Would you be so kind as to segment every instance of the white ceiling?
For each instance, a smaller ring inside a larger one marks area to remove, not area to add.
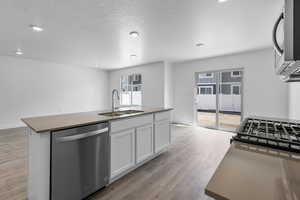
[[[271,46],[271,32],[274,21],[281,9],[284,0],[229,0],[225,3],[219,3],[215,0],[0,0],[0,55],[13,55],[17,48],[21,48],[25,52],[22,57],[76,65],[109,69],[122,67],[161,60],[176,61],[208,57],[249,50]],[[27,27],[31,24],[41,25],[45,30],[39,33],[33,32]],[[140,38],[133,38],[129,36],[129,31],[139,31]],[[206,43],[203,47],[195,47],[197,42]],[[132,53],[139,56],[135,59],[129,58]]]

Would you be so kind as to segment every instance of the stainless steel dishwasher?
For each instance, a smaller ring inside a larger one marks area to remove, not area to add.
[[[97,124],[53,132],[52,131],[51,158],[51,200],[81,200],[105,186],[108,182],[108,156],[109,152],[108,150],[109,146],[108,141],[108,123]]]

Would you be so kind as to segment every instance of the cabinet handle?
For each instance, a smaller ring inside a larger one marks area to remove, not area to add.
[[[62,142],[66,142],[82,139],[89,137],[98,135],[105,132],[108,132],[108,128],[106,128],[102,129],[93,131],[80,134],[72,135],[73,136],[60,137],[56,139],[57,141]]]
[[[272,38],[274,46],[274,48],[279,56],[282,56],[284,51],[281,48],[278,43],[277,38],[277,31],[280,21],[284,19],[284,13],[282,12],[276,21],[273,29]]]

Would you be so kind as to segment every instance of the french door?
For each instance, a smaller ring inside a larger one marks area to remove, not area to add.
[[[198,125],[205,127],[218,129],[230,131],[235,131],[239,126],[242,118],[243,74],[243,69],[232,69],[230,70],[199,72],[195,73],[195,84],[196,88],[195,101],[195,111],[196,121]]]

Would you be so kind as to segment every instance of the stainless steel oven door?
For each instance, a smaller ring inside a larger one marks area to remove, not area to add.
[[[106,122],[101,124],[93,125],[54,132],[52,133],[51,168],[51,200],[80,200],[95,192],[107,184],[108,178],[108,126]]]

